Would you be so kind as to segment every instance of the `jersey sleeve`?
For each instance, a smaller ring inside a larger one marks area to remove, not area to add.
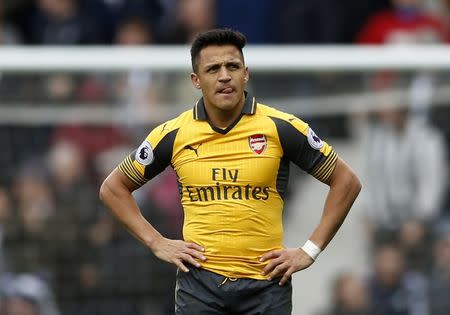
[[[273,118],[277,128],[280,142],[283,148],[284,156],[294,163],[302,169],[322,182],[326,182],[335,168],[338,156],[331,146],[317,136],[308,124],[294,116],[287,119],[277,118]]]
[[[124,159],[117,167],[132,181],[139,186],[141,186],[164,170],[171,162],[173,150],[173,145],[178,129],[170,131],[165,130],[165,125],[161,125],[153,130],[140,145],[140,146]]]

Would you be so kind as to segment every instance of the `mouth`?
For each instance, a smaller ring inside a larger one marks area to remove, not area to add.
[[[227,95],[233,93],[234,89],[231,87],[225,87],[220,89],[216,92],[219,94],[223,94]]]

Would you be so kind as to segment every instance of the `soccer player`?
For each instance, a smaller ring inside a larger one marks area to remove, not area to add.
[[[331,240],[343,222],[361,187],[357,176],[326,142],[320,139],[308,125],[299,118],[259,103],[245,89],[249,76],[242,50],[247,40],[241,33],[227,29],[214,29],[198,35],[191,46],[192,69],[191,78],[193,86],[201,91],[203,96],[191,109],[153,129],[139,147],[124,160],[106,179],[100,188],[100,197],[120,222],[159,258],[178,267],[175,300],[176,314],[271,314],[282,315],[291,314],[291,274],[310,266]],[[282,212],[290,161],[330,187],[320,222],[302,248],[284,248],[283,243]],[[184,213],[183,240],[173,240],[164,237],[144,218],[132,196],[132,192],[169,166],[173,166],[177,174]]]

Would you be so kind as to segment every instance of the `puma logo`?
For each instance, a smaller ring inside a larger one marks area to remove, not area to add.
[[[160,133],[161,135],[163,131],[167,130],[169,130],[165,128],[167,124],[166,122],[163,126],[161,132]]]
[[[186,149],[190,150],[194,151],[194,152],[198,158],[198,151],[199,147],[203,144],[201,142],[195,149],[194,147],[190,145],[187,145],[183,148]]]

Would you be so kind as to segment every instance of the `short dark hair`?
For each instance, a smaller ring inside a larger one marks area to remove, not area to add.
[[[190,50],[192,67],[193,71],[196,72],[198,64],[198,58],[201,51],[203,48],[213,45],[232,45],[236,47],[240,52],[242,57],[244,59],[242,49],[246,43],[246,38],[243,34],[238,31],[226,28],[221,29],[214,29],[201,33],[197,35],[193,42]]]

